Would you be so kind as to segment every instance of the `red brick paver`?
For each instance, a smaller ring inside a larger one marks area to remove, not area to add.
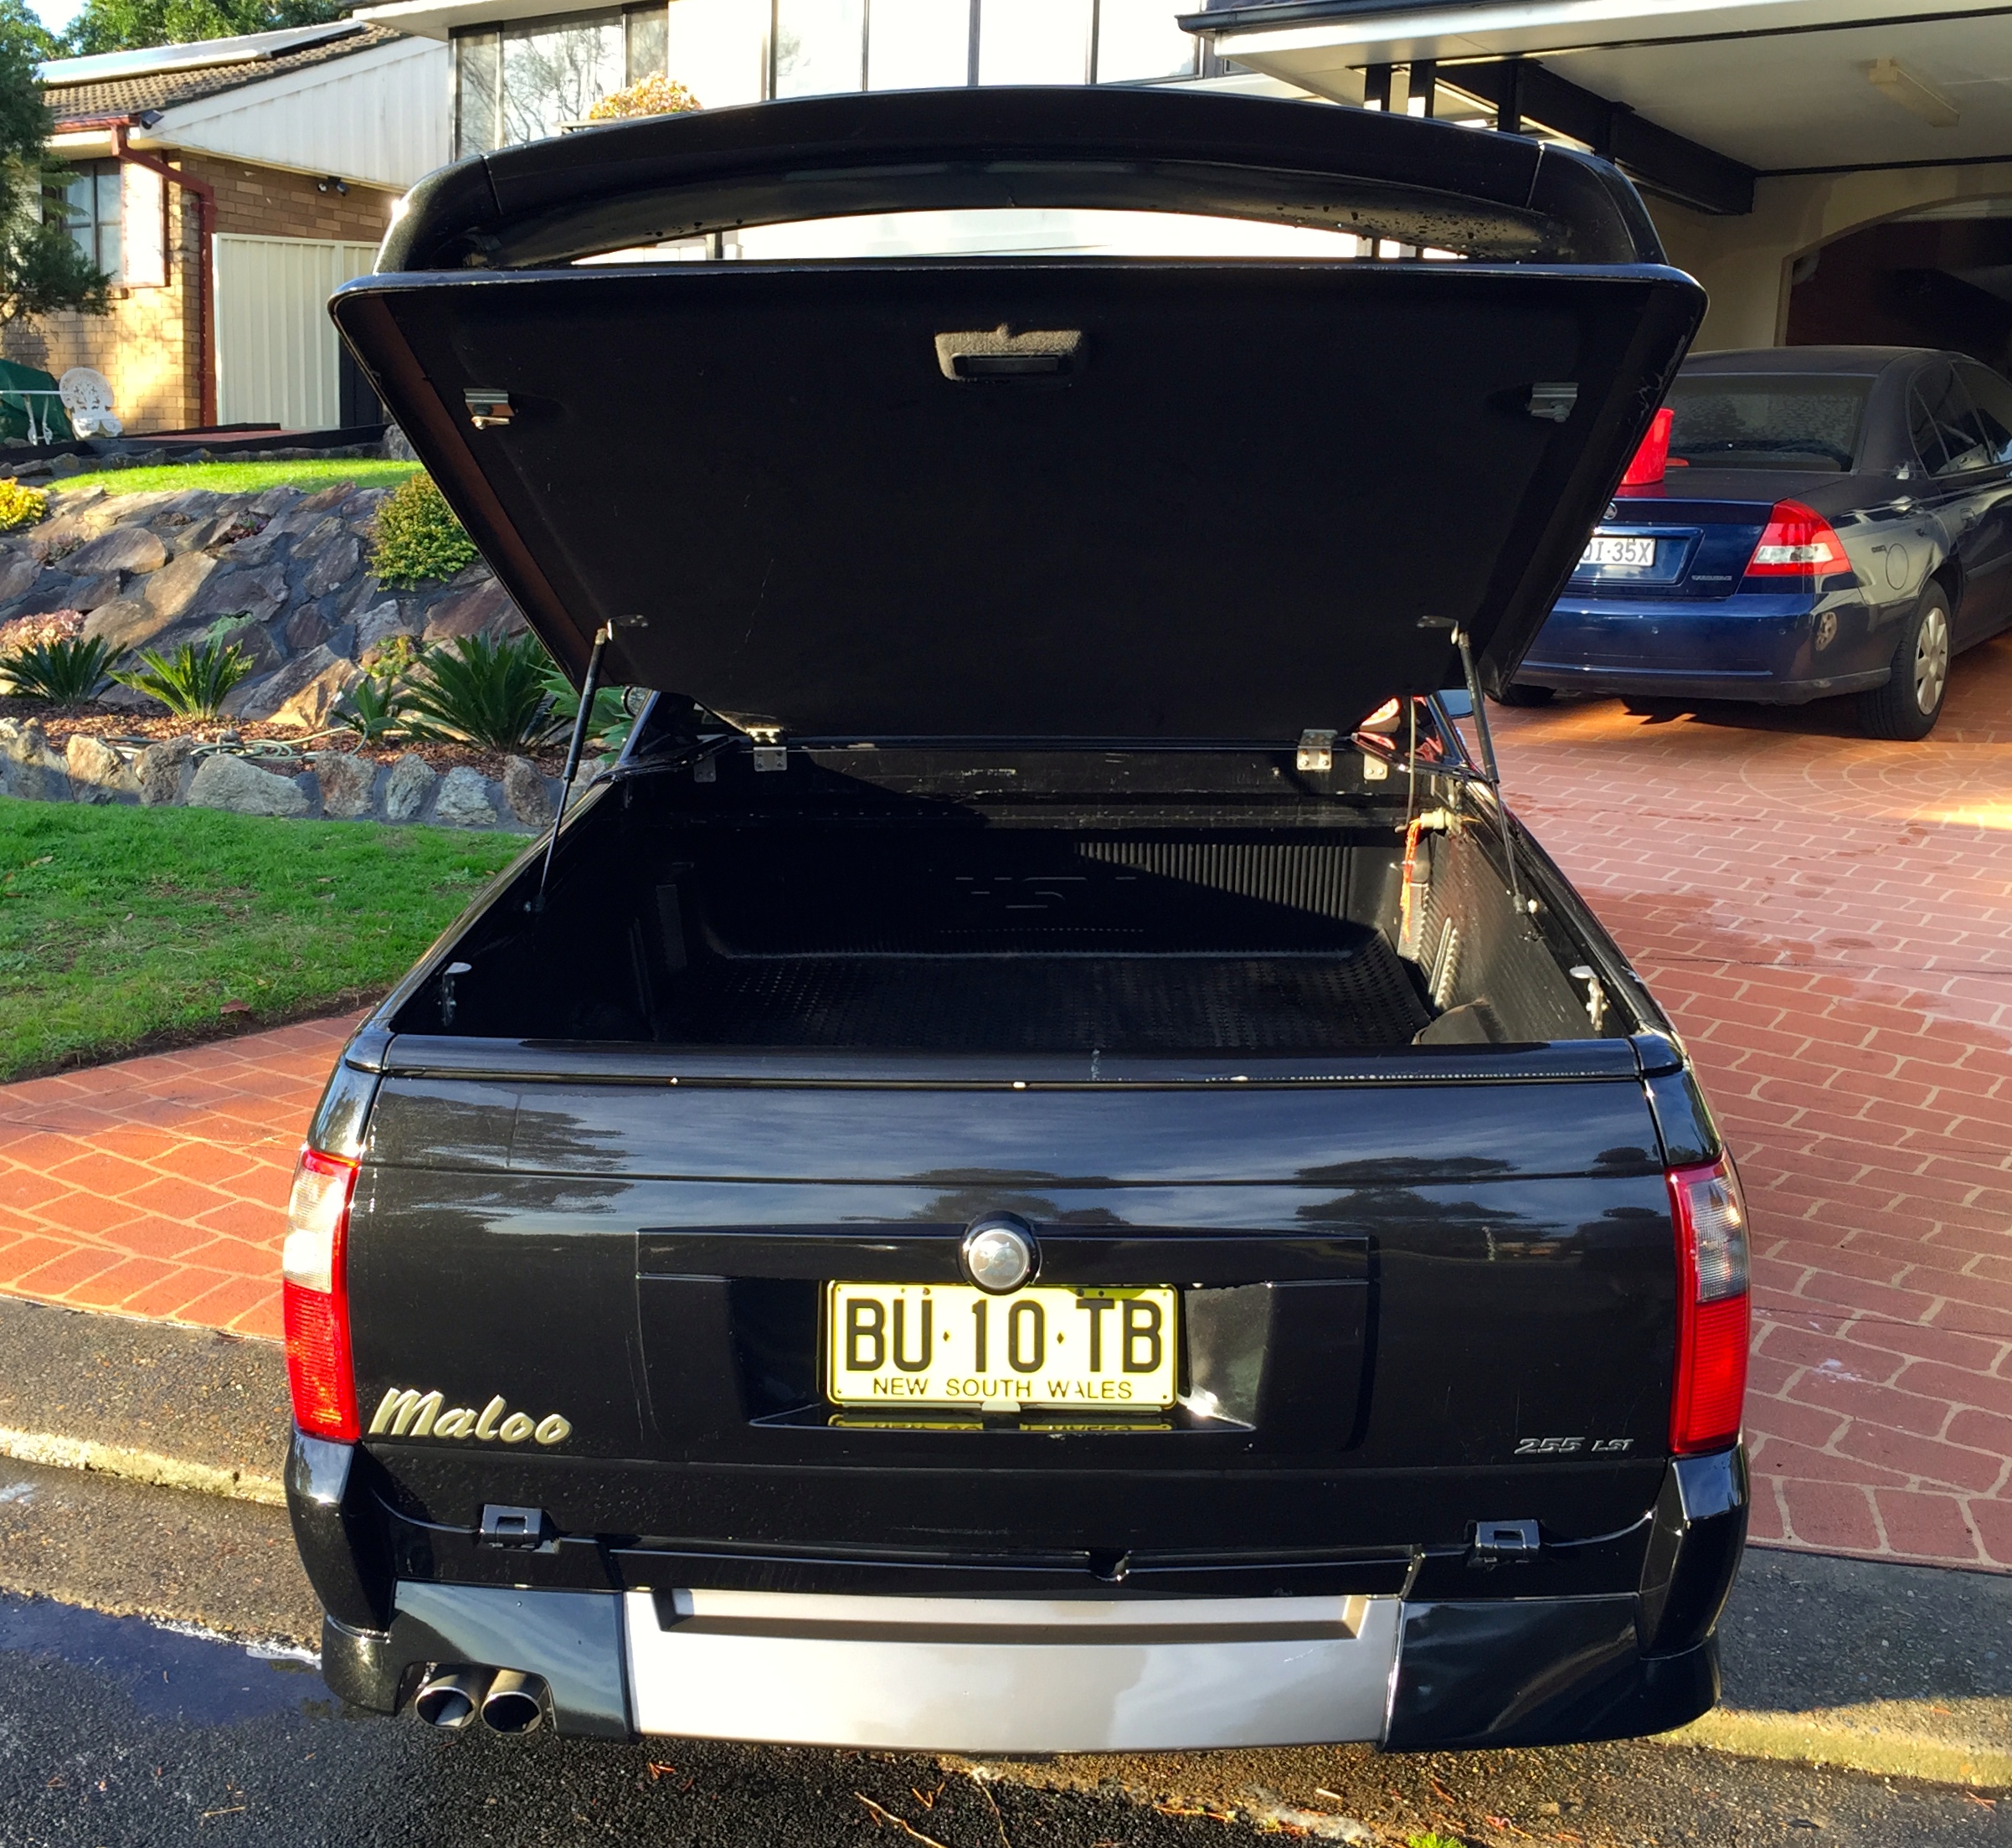
[[[76,1306],[188,1322],[275,1339],[280,1335],[278,1275],[285,1204],[296,1154],[329,1068],[359,1017],[351,1016],[238,1037],[218,1044],[0,1087],[0,1290]]]
[[[1856,734],[1849,702],[1782,713],[1739,707],[1630,711],[1616,701],[1587,701],[1493,715],[1511,800],[1619,940],[1686,1037],[1740,1165],[1755,1224],[1757,1329],[1747,1423],[1756,1483],[1755,1537],[1809,1549],[2012,1570],[2012,637],[1960,657],[1942,723],[1925,744],[1874,743]]]

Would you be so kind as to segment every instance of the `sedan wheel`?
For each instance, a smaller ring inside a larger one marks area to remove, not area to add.
[[[1948,595],[1939,584],[1931,584],[1900,635],[1887,683],[1861,696],[1860,711],[1861,728],[1871,737],[1914,741],[1926,736],[1936,723],[1946,696],[1952,650]]]
[[[1913,659],[1912,683],[1916,709],[1932,722],[1940,708],[1947,683],[1950,652],[1948,622],[1943,609],[1932,605],[1925,612],[1918,628]]]

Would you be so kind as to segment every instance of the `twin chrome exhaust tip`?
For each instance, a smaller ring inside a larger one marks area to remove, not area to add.
[[[513,1670],[465,1668],[433,1673],[420,1685],[412,1705],[422,1722],[448,1731],[466,1728],[479,1716],[492,1732],[515,1736],[533,1731],[543,1722],[545,1687],[540,1678]]]

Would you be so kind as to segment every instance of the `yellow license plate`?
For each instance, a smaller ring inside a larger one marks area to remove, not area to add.
[[[832,1403],[851,1407],[946,1407],[996,1412],[1026,1408],[1110,1411],[1165,1409],[1175,1402],[1177,1388],[1177,1293],[1171,1288],[1080,1289],[1036,1286],[996,1296],[969,1286],[840,1283],[827,1285],[825,1341],[826,1391]]]

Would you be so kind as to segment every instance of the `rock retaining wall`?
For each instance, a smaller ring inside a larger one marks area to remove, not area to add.
[[[439,773],[416,754],[407,753],[388,764],[336,750],[261,758],[255,745],[229,750],[181,739],[134,749],[85,734],[73,735],[58,752],[37,723],[0,718],[0,794],[23,800],[204,807],[255,816],[358,821],[534,832],[550,825],[561,784],[523,758],[508,757],[500,779],[465,764]]]
[[[497,639],[525,628],[516,607],[479,561],[448,582],[399,590],[383,584],[367,570],[375,512],[388,491],[334,486],[311,494],[287,486],[247,495],[201,490],[111,496],[96,487],[50,493],[50,517],[36,528],[0,537],[0,622],[69,610],[84,614],[83,634],[105,639],[118,666],[134,665],[142,649],[171,653],[183,643],[233,641],[251,656],[255,671],[224,700],[225,717],[296,727],[308,736],[329,728],[337,701],[397,637],[419,646],[481,633]],[[508,759],[501,778],[465,765],[439,773],[414,753],[388,764],[329,749],[289,758],[248,748],[233,754],[179,739],[140,749],[76,736],[59,753],[35,723],[0,720],[0,791],[19,798],[206,806],[239,812],[533,831],[548,824],[559,785],[522,758]],[[105,704],[157,713],[161,708],[142,693],[114,684],[100,697]]]
[[[310,495],[288,486],[236,496],[203,490],[110,496],[95,487],[51,494],[51,517],[37,527],[0,538],[0,621],[67,610],[85,614],[84,634],[105,638],[124,666],[142,648],[171,653],[184,642],[235,641],[252,657],[255,671],[224,702],[226,716],[322,729],[337,699],[394,636],[421,646],[479,633],[500,638],[525,627],[514,605],[480,561],[447,582],[401,590],[385,586],[367,570],[373,522],[387,491],[336,486]],[[107,703],[158,711],[144,695],[116,686],[104,696]]]

